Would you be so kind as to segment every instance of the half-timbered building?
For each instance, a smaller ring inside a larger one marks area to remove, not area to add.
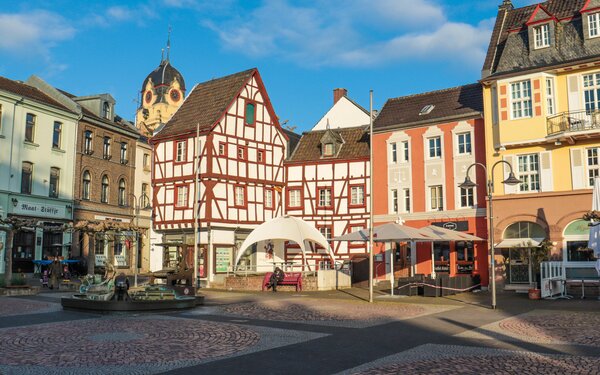
[[[334,92],[334,105],[310,132],[304,133],[298,145],[291,156],[286,162],[287,181],[285,211],[290,215],[299,217],[315,226],[328,239],[368,227],[369,219],[368,207],[369,191],[369,143],[368,132],[369,116],[367,111],[346,97],[346,90],[337,88]],[[336,259],[341,260],[365,258],[367,249],[365,243],[351,243],[336,241],[331,243]],[[330,262],[326,249],[313,248],[307,254],[308,264],[317,268],[322,266],[321,262]],[[303,265],[302,254],[297,244],[286,244],[285,261]]]
[[[178,249],[183,249],[189,264],[193,264],[195,203],[198,202],[197,213],[199,229],[199,276],[203,284],[221,283],[232,264],[238,248],[249,233],[259,224],[283,213],[282,194],[284,183],[284,163],[288,138],[281,128],[258,70],[252,69],[202,83],[195,86],[176,113],[151,140],[154,152],[153,171],[153,202],[155,230],[161,234],[165,248],[169,249],[166,260],[176,259]],[[248,258],[256,257],[256,248],[248,250]]]

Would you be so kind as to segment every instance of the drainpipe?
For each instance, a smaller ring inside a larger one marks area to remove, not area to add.
[[[25,97],[21,97],[14,103],[13,108],[13,116],[11,134],[11,142],[9,160],[9,171],[10,175],[9,184],[8,190],[11,191],[12,178],[14,177],[13,170],[13,151],[14,145],[15,125],[17,105],[23,103]]]

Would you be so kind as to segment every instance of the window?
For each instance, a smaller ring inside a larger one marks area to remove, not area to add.
[[[106,102],[104,102],[103,105],[103,110],[102,117],[106,119],[111,119],[111,108],[110,103]]]
[[[246,103],[245,112],[245,124],[248,125],[253,125],[255,124],[256,106],[254,103],[248,102]]]
[[[21,193],[26,194],[31,194],[32,192],[32,180],[33,168],[33,164],[29,162],[23,162],[22,165],[22,172],[21,189]]]
[[[437,137],[433,137],[428,139],[429,147],[429,158],[440,158],[441,156],[441,138],[442,137],[438,136]]]
[[[120,163],[122,164],[126,164],[128,163],[127,148],[128,146],[126,142],[121,142],[120,151]]]
[[[536,27],[534,27],[534,31],[535,49],[542,48],[550,46],[550,25],[546,23]]]
[[[319,188],[318,191],[319,195],[318,200],[318,207],[330,207],[332,202],[331,197],[331,188]]]
[[[392,213],[398,213],[399,211],[398,198],[398,190],[396,189],[392,189],[391,192],[391,209]]]
[[[61,147],[62,127],[62,123],[55,121],[54,123],[53,132],[52,147],[55,149],[60,149]]]
[[[539,159],[538,154],[530,154],[526,155],[522,155],[518,156],[518,178],[522,181],[519,185],[519,190],[522,192],[535,191],[539,191]]]
[[[460,188],[460,203],[461,207],[473,207],[474,205],[474,195],[473,188]]]
[[[332,228],[329,226],[321,226],[320,228],[319,226],[319,231],[328,241],[331,240],[332,236]]]
[[[246,160],[246,147],[240,146],[238,146],[237,154],[238,160]]]
[[[391,158],[391,162],[393,163],[397,163],[397,143],[391,143],[390,146]]]
[[[474,261],[474,255],[473,242],[471,241],[457,241],[455,245],[457,257],[457,261]]]
[[[471,145],[471,135],[470,131],[465,133],[461,133],[457,135],[458,141],[458,154],[462,155],[466,155],[471,154],[472,150]]]
[[[91,175],[90,175],[89,171],[84,171],[82,181],[82,199],[84,200],[88,200],[91,198],[90,197]]]
[[[176,156],[175,161],[178,162],[182,162],[186,161],[186,145],[187,141],[178,141],[176,144]]]
[[[265,196],[264,198],[265,208],[273,208],[273,190],[269,189],[265,189]]]
[[[144,153],[143,156],[143,164],[144,170],[150,170],[150,155],[148,153]]]
[[[221,156],[225,156],[226,154],[226,144],[224,142],[220,142],[219,145],[219,155]]]
[[[334,154],[334,147],[333,143],[326,143],[324,144],[323,145],[323,156],[333,156]]]
[[[49,197],[54,198],[58,198],[59,194],[60,169],[58,168],[52,167],[50,171],[49,190]]]
[[[431,210],[443,210],[443,192],[441,184],[436,186],[431,186],[430,189],[430,206]]]
[[[27,113],[26,118],[25,140],[26,141],[30,142],[34,142],[35,129],[36,121],[36,116],[30,113]]]
[[[120,179],[119,181],[118,192],[118,205],[121,206],[125,206],[127,205],[126,198],[127,198],[126,193],[126,184],[124,179]]]
[[[288,207],[295,208],[301,207],[302,204],[301,199],[301,190],[299,189],[292,189],[288,190],[288,198],[289,196],[288,203]]]
[[[101,202],[104,203],[108,203],[109,197],[109,180],[107,176],[103,174],[101,184]]]
[[[588,15],[588,21],[589,27],[588,25],[589,37],[591,38],[596,37],[600,35],[599,28],[600,30],[600,13],[596,13]]]
[[[554,95],[554,80],[551,78],[546,78],[546,103],[547,115],[552,115],[556,114],[555,100]]]
[[[531,88],[531,84],[529,80],[517,82],[511,84],[511,92],[512,114],[512,119],[517,119],[527,117],[531,117],[532,115]]]
[[[410,193],[410,189],[403,189],[404,197],[404,212],[410,212],[411,202]]]
[[[599,152],[600,148],[587,148],[587,159],[588,179],[588,183],[589,187],[594,186],[594,178],[600,175]]]
[[[92,131],[88,130],[87,129],[84,133],[84,150],[83,150],[85,154],[92,154],[92,149],[93,151],[92,144]]]
[[[180,208],[187,208],[188,206],[188,186],[186,185],[181,185],[176,187],[176,198],[175,207]]]
[[[585,107],[586,111],[588,114],[600,108],[600,73],[584,75],[583,78],[584,93]]]
[[[435,105],[430,104],[425,106],[421,109],[419,115],[425,115],[431,113],[435,107]]]
[[[149,195],[149,185],[145,183],[143,183],[141,187],[141,199],[142,209],[151,207],[150,206]]]
[[[103,140],[103,158],[109,160],[111,157],[110,148],[111,142],[111,138],[107,136],[105,136]]]
[[[403,141],[402,143],[401,141],[402,151],[401,158],[401,162],[409,162],[410,158],[409,157],[409,142],[407,141]]]
[[[588,251],[588,240],[582,240],[578,241],[567,241],[566,252],[567,250],[567,261],[594,261],[593,250]]]
[[[246,191],[244,186],[235,186],[234,189],[234,203],[235,207],[243,207],[245,206],[246,196]]]
[[[355,206],[361,206],[365,204],[364,189],[364,185],[358,185],[356,186],[351,186],[350,188],[351,194],[350,201],[350,205]]]
[[[264,151],[262,150],[258,150],[257,153],[257,162],[260,163],[264,163],[265,161],[264,155]]]

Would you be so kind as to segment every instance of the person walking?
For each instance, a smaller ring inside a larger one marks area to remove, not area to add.
[[[49,267],[50,281],[50,289],[54,289],[54,287],[59,290],[59,277],[61,277],[62,269],[62,267],[59,261],[58,257],[55,257],[53,261],[50,265]]]

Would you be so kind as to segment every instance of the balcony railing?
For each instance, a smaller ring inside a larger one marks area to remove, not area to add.
[[[563,112],[553,116],[549,116],[547,119],[547,129],[548,135],[551,135],[559,133],[574,132],[597,129],[600,129],[600,110],[590,111],[583,110],[577,111]]]

